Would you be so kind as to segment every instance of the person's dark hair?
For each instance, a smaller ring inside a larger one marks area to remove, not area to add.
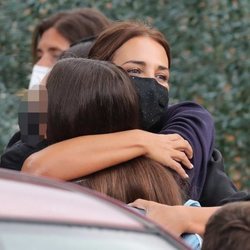
[[[58,60],[69,58],[87,58],[90,50],[93,44],[93,42],[92,41],[88,41],[86,42],[82,42],[75,44],[61,54]]]
[[[95,9],[89,8],[83,8],[81,9],[76,9],[69,11],[65,11],[57,13],[40,22],[36,27],[33,34],[32,49],[33,62],[34,64],[37,60],[36,52],[39,41],[44,32],[53,27],[66,39],[71,43],[73,43],[86,37],[96,36],[107,27],[109,26],[110,22],[101,12]]]
[[[47,138],[50,143],[55,143],[67,139],[79,136],[117,132],[126,130],[139,128],[139,107],[138,96],[129,76],[126,72],[109,62],[96,60],[70,58],[61,60],[56,63],[49,74],[47,79],[48,101],[48,117]],[[82,178],[78,183],[111,196],[127,203],[132,201],[136,198],[141,198],[148,199],[170,205],[177,205],[182,203],[182,195],[181,190],[176,181],[180,176],[174,176],[172,172],[160,164],[145,157],[140,157],[120,164],[112,168],[105,169],[87,177]]]
[[[114,65],[108,62],[102,61],[75,58],[73,59],[65,59],[58,61],[52,69],[47,79],[48,99],[48,117],[47,138],[50,143],[53,143],[82,135],[99,134],[139,128],[138,114],[139,110],[138,97],[129,77],[126,72]]]
[[[101,33],[97,38],[89,53],[89,58],[108,61],[112,61],[114,55],[117,50],[125,43],[129,40],[133,38],[142,36],[145,37],[150,37],[161,45],[162,45],[166,52],[168,59],[170,69],[171,61],[170,46],[162,33],[156,29],[139,22],[123,21],[125,22],[117,22],[112,24]]]
[[[250,249],[250,202],[235,202],[224,206],[215,213],[209,220],[206,226],[202,248],[202,250],[210,250],[219,249],[221,250]]]

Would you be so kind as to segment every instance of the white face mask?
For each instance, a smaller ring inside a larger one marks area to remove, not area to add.
[[[51,68],[43,66],[35,65],[34,66],[32,72],[30,81],[29,85],[29,89],[31,89],[34,85],[38,85],[40,84],[42,80],[47,74],[51,69]]]

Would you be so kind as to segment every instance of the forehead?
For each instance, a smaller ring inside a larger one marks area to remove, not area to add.
[[[149,37],[136,37],[129,40],[122,45],[115,53],[113,59],[114,62],[117,62],[122,63],[126,61],[135,60],[146,62],[153,62],[159,65],[162,65],[168,67],[168,58],[165,50],[163,46],[156,41]]]
[[[64,50],[68,48],[70,44],[70,42],[64,37],[54,28],[49,28],[49,29],[45,31],[42,35],[40,41],[39,39],[37,47],[40,49],[47,48],[52,48],[50,47],[62,49]]]

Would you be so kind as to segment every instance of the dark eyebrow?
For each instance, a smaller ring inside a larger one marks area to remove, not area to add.
[[[146,63],[142,61],[130,60],[128,61],[127,61],[120,66],[123,66],[125,64],[130,63],[139,64],[137,65],[145,66],[146,64]],[[159,65],[158,68],[160,70],[165,70],[169,71],[169,68],[161,65]]]
[[[142,61],[130,60],[128,61],[127,61],[120,66],[124,66],[122,65],[129,63],[132,63],[144,66],[146,65],[146,63]]]
[[[63,50],[59,48],[55,47],[51,47],[50,46],[49,51],[54,52],[56,51],[63,52]],[[37,48],[36,52],[42,52],[42,49],[38,48]]]
[[[49,51],[53,52],[60,51],[58,52],[63,52],[63,50],[59,48],[55,47],[51,47],[50,46]]]
[[[157,68],[160,70],[165,70],[169,71],[169,68],[164,66],[161,66],[161,65]]]

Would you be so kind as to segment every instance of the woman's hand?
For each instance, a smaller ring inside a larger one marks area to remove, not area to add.
[[[138,199],[128,205],[142,209],[146,210],[146,216],[162,226],[165,229],[169,231],[178,236],[179,236],[183,233],[197,233],[200,235],[204,234],[206,224],[209,219],[220,207],[202,207],[176,206],[170,206],[151,201],[140,199]]]
[[[193,151],[190,145],[187,140],[183,139],[180,135],[176,134],[171,134],[167,135],[148,133],[144,140],[146,151],[146,156],[172,169],[177,172],[180,176],[184,178],[188,178],[188,176],[182,166],[182,165],[190,169],[194,168],[190,160],[193,156]]]
[[[182,234],[182,233],[187,232],[187,218],[185,218],[185,214],[182,210],[183,206],[170,206],[161,204],[156,202],[144,200],[142,199],[138,199],[132,203],[129,204],[129,206],[138,207],[136,208],[144,209],[146,212],[146,216],[163,227],[163,228],[172,233],[178,237]]]

